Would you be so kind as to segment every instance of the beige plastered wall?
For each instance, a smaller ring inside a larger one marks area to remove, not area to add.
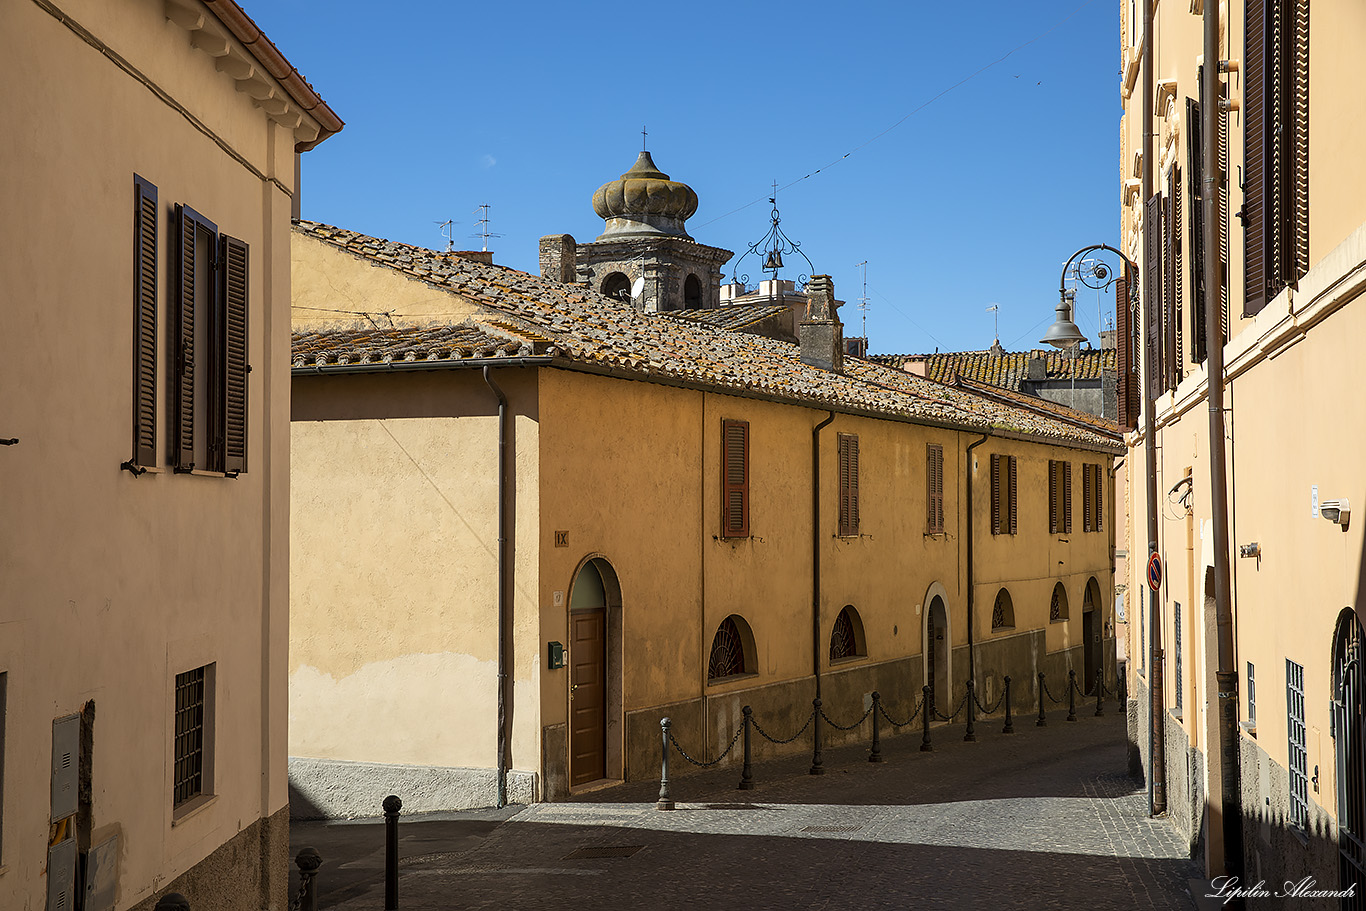
[[[3,806],[0,816],[0,908],[42,908],[45,902],[52,722],[94,701],[91,843],[118,836],[116,908],[127,908],[181,877],[243,830],[285,807],[287,589],[289,221],[294,170],[293,135],[267,118],[165,15],[163,3],[62,0],[60,8],[148,77],[268,179],[256,176],[156,95],[30,0],[0,7],[0,58],[8,89],[0,99],[0,156],[11,173],[0,230],[9,347],[0,365],[0,435],[20,440],[0,453],[5,478],[0,543],[0,672],[7,674]],[[248,471],[236,479],[172,474],[168,464],[171,406],[173,204],[188,204],[250,246]],[[132,453],[133,177],[136,172],[159,188],[159,463],[140,478],[118,468]],[[172,821],[174,675],[208,663],[215,664],[212,799],[186,817]],[[235,898],[200,898],[200,904],[236,900],[252,907],[284,897],[284,845],[252,844],[280,881],[249,884],[229,878]]]
[[[496,758],[497,681],[498,441],[497,400],[478,370],[438,370],[377,375],[301,376],[294,379],[292,450],[294,469],[291,504],[290,756],[424,766],[492,768]],[[535,584],[539,555],[540,434],[535,375],[531,370],[495,369],[492,375],[508,396],[515,525],[509,551],[514,557],[511,631],[513,647],[511,768],[535,772],[539,763],[538,658]]]

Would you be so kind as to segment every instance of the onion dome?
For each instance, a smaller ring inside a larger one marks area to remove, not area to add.
[[[633,167],[618,178],[601,186],[593,195],[593,207],[596,214],[606,220],[605,230],[599,239],[638,236],[674,235],[688,238],[683,222],[697,210],[698,197],[691,187],[681,182],[673,181],[656,167],[648,151],[642,151]]]

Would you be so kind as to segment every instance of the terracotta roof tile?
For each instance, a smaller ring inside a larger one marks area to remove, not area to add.
[[[788,312],[790,307],[780,304],[754,304],[750,305],[727,306],[714,309],[673,311],[662,312],[657,315],[675,319],[684,320],[729,330],[739,330],[753,325],[769,317]]]
[[[700,384],[722,391],[753,392],[806,403],[980,430],[995,430],[1120,451],[1120,437],[880,365],[869,360],[847,357],[845,374],[831,372],[802,363],[797,345],[747,333],[728,331],[686,319],[671,319],[644,313],[578,285],[557,283],[504,267],[470,261],[313,222],[301,221],[294,227],[298,233],[456,294],[484,310],[472,322],[459,326],[379,330],[323,330],[294,333],[295,368],[335,364],[384,363],[386,359],[448,361],[498,352],[549,354],[568,362]]]

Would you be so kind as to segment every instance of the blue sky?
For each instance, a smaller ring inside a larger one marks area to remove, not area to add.
[[[556,232],[591,241],[603,230],[589,203],[594,190],[631,166],[641,146],[642,124],[658,168],[693,187],[701,202],[687,229],[696,240],[742,253],[768,229],[770,184],[776,179],[783,229],[836,285],[847,335],[861,334],[859,263],[867,259],[867,328],[873,353],[984,348],[993,342],[992,304],[999,304],[1000,340],[1013,351],[1033,347],[1053,318],[1060,266],[1080,246],[1118,241],[1118,5],[1108,0],[984,0],[975,4],[887,3],[479,3],[376,4],[348,1],[243,0],[248,12],[346,122],[346,129],[303,157],[303,217],[397,240],[444,249],[439,222],[454,218],[457,248],[478,248],[476,207],[489,203],[495,262],[535,273],[538,237]],[[1099,306],[1113,314],[1110,297],[1081,289],[1076,322],[1095,343]],[[755,281],[762,274],[753,256],[739,267]]]

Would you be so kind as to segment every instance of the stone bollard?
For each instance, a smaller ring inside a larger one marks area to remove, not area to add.
[[[1044,707],[1045,693],[1045,676],[1043,672],[1038,672],[1038,716],[1036,722],[1036,726],[1046,726],[1045,705]]]
[[[743,719],[743,761],[742,778],[738,786],[739,790],[748,790],[754,787],[751,764],[752,757],[751,744],[752,708],[748,704],[742,707]]]
[[[881,710],[880,705],[880,695],[878,691],[873,691],[871,695],[872,701],[872,742],[868,762],[879,763],[885,761],[881,755],[880,738],[880,726],[879,715]]]
[[[1068,715],[1065,721],[1072,722],[1077,722],[1075,708],[1075,695],[1077,687],[1075,680],[1075,669],[1069,669],[1068,673],[1069,677],[1069,699],[1068,703],[1069,707]]]
[[[318,892],[316,882],[316,874],[321,865],[322,860],[318,852],[313,847],[307,846],[301,849],[296,856],[295,862],[299,870],[300,880],[300,888],[297,902],[296,911],[317,911],[318,903]]]
[[[823,775],[825,771],[823,764],[821,737],[821,714],[822,700],[818,696],[813,701],[813,762],[808,774],[815,775]]]
[[[403,803],[397,795],[389,795],[383,801],[386,836],[385,893],[385,911],[397,911],[398,907],[398,817]]]
[[[1014,734],[1012,714],[1011,693],[1011,676],[1004,676],[1004,689],[1003,702],[1005,709],[1005,718],[1002,734]]]
[[[669,781],[670,735],[671,721],[668,717],[661,719],[662,747],[661,784],[656,806],[658,810],[675,810],[675,803],[671,796],[669,788]]]
[[[923,736],[920,748],[922,752],[933,751],[929,730],[930,726],[930,716],[934,709],[932,698],[932,689],[930,685],[923,686],[922,721]]]

